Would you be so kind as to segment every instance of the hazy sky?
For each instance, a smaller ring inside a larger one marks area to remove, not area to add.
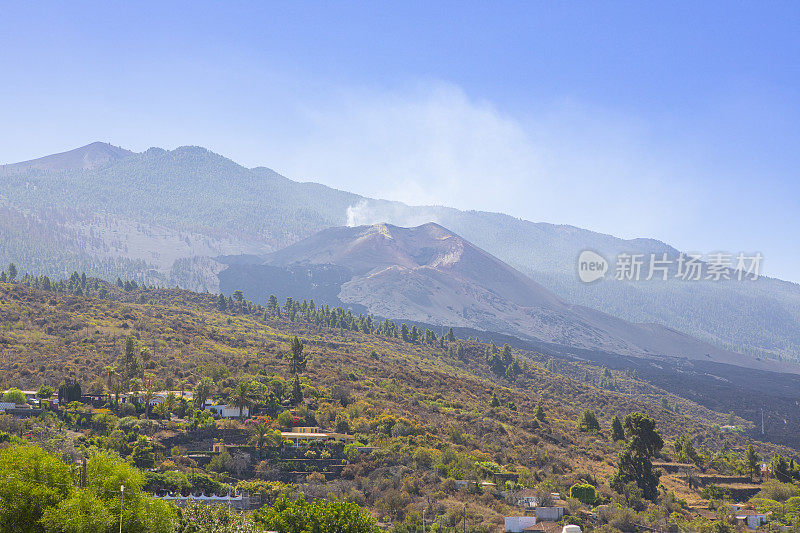
[[[767,274],[800,282],[800,31],[800,2],[362,2],[35,2],[0,2],[0,163],[24,160],[101,140],[139,151],[154,146],[202,145],[248,166],[268,166],[294,179],[319,182],[371,196],[504,212],[531,220],[571,224],[625,237],[656,237],[686,251],[763,252]]]

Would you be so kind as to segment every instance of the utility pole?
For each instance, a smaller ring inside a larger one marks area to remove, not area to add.
[[[120,488],[121,493],[120,512],[120,524],[119,533],[122,533],[123,529],[123,514],[124,492],[124,485],[121,485]]]
[[[423,533],[426,533],[426,529],[425,516],[426,509],[424,507],[422,515],[423,529]]]

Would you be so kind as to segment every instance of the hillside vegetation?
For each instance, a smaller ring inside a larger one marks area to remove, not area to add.
[[[650,505],[626,483],[611,485],[623,444],[612,439],[612,419],[637,411],[651,417],[668,445],[656,455],[663,460],[681,459],[691,441],[698,469],[723,474],[747,474],[744,454],[748,441],[739,431],[722,432],[721,425],[747,426],[746,421],[710,410],[656,388],[626,373],[552,358],[542,354],[458,339],[303,302],[258,306],[241,298],[143,287],[127,281],[116,286],[76,275],[62,283],[26,276],[21,283],[0,283],[0,311],[2,319],[0,371],[7,387],[26,389],[74,383],[107,399],[107,410],[100,417],[76,403],[55,418],[14,421],[0,416],[1,429],[36,440],[47,449],[69,456],[109,449],[141,468],[154,470],[146,475],[148,490],[237,487],[261,493],[269,502],[283,493],[346,498],[369,510],[377,519],[399,531],[413,530],[425,508],[428,519],[448,528],[466,519],[473,531],[498,531],[504,516],[519,514],[504,491],[528,487],[547,499],[551,491],[567,495],[573,484],[589,484],[597,488],[599,501],[611,506],[604,518],[584,524],[591,528],[614,523],[626,512],[636,522],[700,526],[688,503],[703,499],[678,479],[664,475]],[[121,406],[114,397],[130,389],[198,390],[202,385],[216,401],[258,409],[260,415],[249,422],[213,421],[182,399],[153,408]],[[299,425],[317,426],[353,435],[358,445],[309,449],[302,457],[269,436],[273,430]],[[210,453],[211,442],[251,443],[240,452]],[[592,504],[569,500],[569,514],[582,524]],[[793,453],[773,445],[754,443],[756,451],[764,458]],[[204,467],[186,450],[195,450],[214,457]],[[655,509],[668,509],[667,519]],[[469,482],[461,491],[458,480]]]

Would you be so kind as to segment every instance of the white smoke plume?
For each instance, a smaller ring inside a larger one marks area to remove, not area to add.
[[[346,211],[347,225],[351,227],[384,223],[405,227],[414,227],[430,222],[441,223],[437,212],[448,208],[420,206],[410,206],[397,202],[362,199],[357,204],[349,206]]]

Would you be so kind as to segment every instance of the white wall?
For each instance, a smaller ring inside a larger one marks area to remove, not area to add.
[[[520,516],[516,517],[505,517],[505,531],[511,533],[521,533],[526,528],[536,524],[536,516]]]

